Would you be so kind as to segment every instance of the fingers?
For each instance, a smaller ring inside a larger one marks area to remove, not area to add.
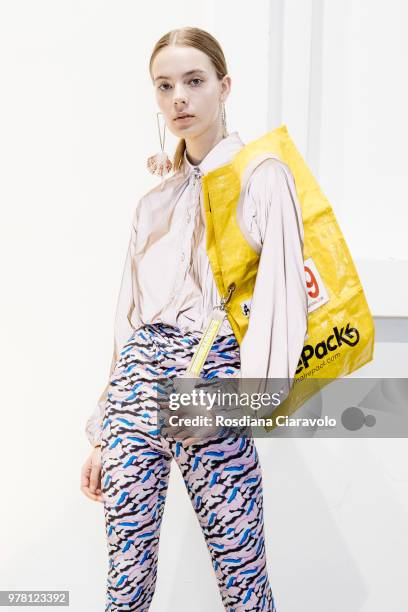
[[[100,448],[95,448],[85,462],[81,471],[81,480],[80,489],[90,500],[102,502],[104,501],[101,485],[101,453]]]
[[[219,432],[219,428],[215,427],[213,428],[206,428],[205,430],[197,428],[193,430],[195,435],[188,437],[184,437],[182,440],[183,446],[186,445],[186,446],[201,443],[208,439],[216,438]],[[187,432],[185,432],[184,436],[188,436]],[[198,432],[199,437],[196,437]]]
[[[102,493],[98,494],[94,494],[89,491],[89,488],[83,487],[81,487],[82,492],[91,500],[103,503],[104,502],[104,498]]]
[[[90,479],[89,488],[92,494],[100,493],[101,467],[100,462],[94,461],[92,465],[90,473]]]
[[[183,441],[183,445],[190,446],[190,445],[194,445],[200,442],[200,439],[191,437],[193,438],[188,438],[184,440]]]

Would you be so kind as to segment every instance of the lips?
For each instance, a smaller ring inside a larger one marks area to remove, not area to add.
[[[181,115],[175,118],[175,121],[193,117],[193,115],[183,114],[185,115]]]

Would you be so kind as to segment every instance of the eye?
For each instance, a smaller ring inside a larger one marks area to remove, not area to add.
[[[194,87],[196,87],[200,85],[203,81],[204,80],[197,77],[192,79],[188,82]],[[162,91],[166,91],[170,89],[172,87],[168,84],[170,83],[162,82],[158,87],[158,89]]]

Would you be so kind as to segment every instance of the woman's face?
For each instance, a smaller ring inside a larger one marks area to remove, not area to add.
[[[215,69],[209,57],[204,53],[196,48],[185,46],[167,46],[157,54],[152,65],[152,76],[157,102],[166,122],[167,126],[174,135],[181,138],[189,138],[198,136],[216,123],[220,122],[221,100],[225,101],[230,91],[231,81],[228,75],[224,76],[222,81],[218,80]],[[191,116],[184,119],[177,119],[177,116],[184,113]]]

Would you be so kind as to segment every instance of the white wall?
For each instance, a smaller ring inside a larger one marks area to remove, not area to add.
[[[70,589],[73,612],[103,610],[106,560],[102,506],[85,499],[79,490],[80,468],[89,450],[82,428],[105,382],[111,354],[113,315],[133,209],[139,197],[157,181],[145,171],[145,158],[157,150],[154,98],[146,65],[156,38],[173,27],[192,24],[210,30],[224,46],[234,87],[227,105],[228,126],[248,141],[285,122],[332,203],[353,255],[357,258],[374,315],[408,315],[406,292],[402,287],[408,256],[403,223],[406,219],[405,150],[407,93],[401,77],[407,42],[402,35],[408,11],[403,0],[339,1],[283,0],[180,2],[175,4],[78,0],[0,1],[0,149],[2,221],[1,228],[2,298],[3,380],[1,547],[0,589]],[[280,612],[342,610],[403,612],[407,605],[402,574],[407,543],[407,481],[405,440],[340,440],[259,440],[265,491],[265,519],[272,584]],[[152,611],[222,610],[208,556],[177,469],[172,474],[162,535],[159,584]],[[375,362],[361,369],[369,375],[403,375],[407,356],[406,344],[377,344]],[[399,370],[392,374],[388,365],[394,361]]]
[[[408,88],[401,71],[407,48],[405,29],[408,8],[403,0],[384,2],[380,0],[270,0],[273,11],[271,30],[276,39],[281,37],[281,44],[272,52],[271,63],[275,82],[280,80],[280,93],[270,113],[270,126],[285,123],[332,205],[362,279],[373,314],[377,316],[408,316],[408,288],[403,281],[408,275],[408,244],[405,238],[408,215],[408,195],[405,188],[408,128],[406,109],[408,102]],[[282,57],[277,65],[275,55]]]

